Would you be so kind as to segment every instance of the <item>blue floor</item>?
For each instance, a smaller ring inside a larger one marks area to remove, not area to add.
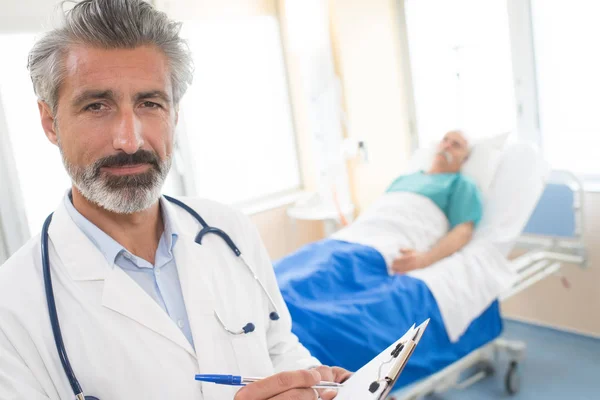
[[[519,392],[513,396],[508,395],[504,388],[504,379],[508,361],[502,358],[498,362],[495,374],[462,391],[452,390],[442,395],[428,397],[429,400],[456,400],[502,399],[525,400],[533,399],[556,400],[600,400],[600,339],[596,339],[513,321],[506,321],[503,337],[510,340],[521,340],[527,344],[525,359],[519,365],[521,388]]]

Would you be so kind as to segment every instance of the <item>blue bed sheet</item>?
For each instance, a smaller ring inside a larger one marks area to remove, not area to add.
[[[404,386],[438,371],[500,335],[502,327],[498,303],[494,302],[481,316],[474,321],[458,342],[453,343],[449,341],[439,309],[432,294],[424,282],[406,275],[389,276],[383,259],[379,252],[368,246],[327,239],[306,246],[275,264],[275,271],[282,294],[292,316],[293,331],[308,350],[324,364],[340,366],[352,371],[356,371],[400,337],[414,323],[419,323],[430,317],[430,323],[421,341],[398,382],[397,387]]]

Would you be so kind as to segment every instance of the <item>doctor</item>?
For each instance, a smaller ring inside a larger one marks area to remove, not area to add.
[[[291,319],[276,284],[271,263],[258,234],[246,217],[224,206],[207,200],[187,199],[183,201],[209,224],[227,233],[244,257],[239,259],[219,234],[207,234],[198,245],[195,239],[202,226],[189,212],[159,194],[170,167],[179,102],[192,80],[191,58],[178,35],[180,26],[142,0],[84,0],[66,14],[64,26],[45,35],[30,52],[29,65],[45,136],[57,146],[74,185],[55,210],[47,232],[49,271],[64,348],[73,371],[85,395],[101,399],[237,399],[316,399],[317,393],[309,387],[321,380],[343,381],[350,374],[343,369],[320,366],[291,332]],[[45,235],[37,235],[0,268],[0,399],[75,399],[74,390],[59,357],[54,338],[44,282],[41,248]],[[270,377],[241,389],[195,382],[194,374],[233,374]],[[324,392],[320,397],[331,400],[336,393]],[[245,335],[242,329],[251,323],[252,329]]]

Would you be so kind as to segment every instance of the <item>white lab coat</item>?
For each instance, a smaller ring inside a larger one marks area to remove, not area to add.
[[[62,203],[55,213],[49,230],[52,278],[62,334],[71,363],[85,393],[103,400],[136,399],[193,399],[216,400],[232,399],[237,388],[197,383],[193,376],[198,373],[239,374],[249,376],[266,376],[284,370],[307,368],[318,364],[291,332],[291,318],[279,291],[270,260],[257,232],[247,217],[222,205],[207,200],[183,199],[211,225],[222,229],[230,235],[267,288],[279,308],[280,320],[273,323],[268,316],[268,300],[248,271],[219,237],[207,234],[200,246],[193,241],[201,226],[180,207],[169,204],[175,231],[180,234],[174,252],[195,346],[195,351],[171,319],[142,288],[117,266],[109,265],[101,253],[73,223]],[[40,250],[40,235],[30,241],[0,268],[0,400],[73,399],[72,391],[60,363],[52,336],[43,283]],[[212,314],[217,310],[229,329],[239,329],[250,321],[256,325],[256,330],[248,335],[234,336],[224,330]]]

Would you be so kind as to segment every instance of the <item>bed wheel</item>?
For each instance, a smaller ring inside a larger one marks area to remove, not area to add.
[[[508,368],[505,379],[505,386],[506,390],[509,395],[514,395],[519,391],[520,387],[520,378],[518,372],[518,363],[515,361],[511,361]]]

